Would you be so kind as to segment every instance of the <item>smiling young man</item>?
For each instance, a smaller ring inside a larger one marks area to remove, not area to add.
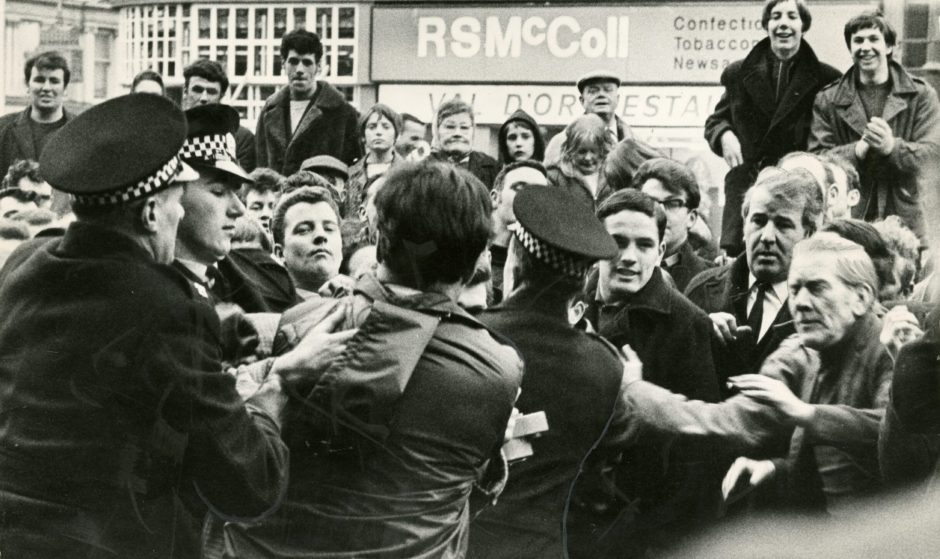
[[[271,168],[286,176],[299,170],[303,161],[317,155],[331,155],[349,166],[363,155],[358,133],[358,113],[346,100],[342,93],[325,81],[315,79],[321,70],[323,46],[317,34],[301,29],[285,34],[281,41],[280,54],[288,84],[268,98],[258,120],[256,132],[257,166]]]
[[[809,149],[830,152],[850,160],[858,170],[860,182],[860,201],[853,215],[872,222],[896,214],[923,239],[924,231],[918,200],[919,192],[935,187],[923,173],[923,169],[933,167],[940,149],[940,102],[934,89],[921,79],[908,74],[892,57],[896,41],[896,33],[879,12],[867,12],[853,18],[844,27],[844,38],[854,63],[841,79],[820,92],[816,99]]]
[[[712,402],[719,400],[719,386],[712,359],[711,322],[706,314],[668,284],[660,267],[666,248],[667,215],[651,196],[633,189],[624,189],[613,194],[598,206],[597,215],[618,246],[617,256],[600,262],[594,313],[598,332],[617,347],[627,344],[639,355],[644,365],[644,379],[690,399]],[[672,445],[656,437],[649,437],[627,451],[616,475],[619,490],[641,503],[637,520],[641,537],[628,545],[659,548],[670,538],[684,533],[696,523],[705,520],[709,501],[709,482],[713,491],[717,489],[718,468],[704,449],[685,444]]]
[[[39,160],[43,148],[54,133],[73,116],[62,107],[71,75],[66,60],[55,52],[44,52],[28,60],[25,67],[24,73],[30,104],[24,111],[10,114],[0,118],[0,176],[4,176],[9,168],[16,160],[23,159]]]
[[[743,251],[742,238],[743,224],[740,213],[743,196],[762,168],[776,163],[781,156],[789,152],[805,150],[812,113],[813,100],[817,92],[840,75],[838,70],[819,61],[804,36],[810,29],[813,18],[803,0],[767,0],[760,20],[768,36],[759,42],[744,59],[731,64],[722,72],[721,81],[726,90],[705,124],[705,137],[714,153],[723,157],[731,169],[725,177],[725,203],[722,219],[721,247],[733,258]]]

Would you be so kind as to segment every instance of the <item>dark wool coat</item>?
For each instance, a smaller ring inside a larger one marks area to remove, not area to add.
[[[492,189],[496,177],[500,170],[500,166],[495,159],[484,153],[477,151],[471,151],[469,154],[469,159],[465,168],[482,182],[487,189]],[[452,162],[443,152],[433,151],[429,157],[441,161],[448,162]]]
[[[583,461],[607,432],[613,437],[618,428],[606,429],[620,400],[620,384],[623,373],[622,366],[613,347],[599,338],[572,328],[568,323],[563,304],[546,305],[546,297],[534,296],[529,290],[515,293],[499,306],[482,314],[481,321],[510,339],[522,354],[526,365],[521,394],[516,406],[524,415],[540,411],[546,412],[549,431],[532,440],[534,455],[525,460],[510,465],[509,474],[511,480],[495,505],[482,511],[471,526],[468,558],[527,558],[564,557],[563,532],[567,502],[581,473]]]
[[[749,272],[746,256],[742,254],[729,265],[707,270],[692,279],[685,291],[686,297],[708,314],[720,312],[730,313],[735,317],[738,325],[747,324],[747,300],[749,288],[748,283]],[[769,330],[755,347],[752,338],[743,338],[726,346],[714,345],[715,369],[723,388],[728,377],[750,373],[758,373],[763,360],[778,347],[783,340],[796,332],[788,305],[785,300]]]
[[[277,503],[285,487],[288,455],[275,421],[240,398],[233,376],[222,372],[219,360],[219,321],[212,309],[173,268],[156,264],[145,250],[128,237],[86,222],[75,222],[63,238],[48,240],[14,269],[4,268],[0,300],[0,381],[3,412],[0,416],[0,533],[4,554],[20,557],[90,557],[139,558],[198,557],[194,529],[207,506],[183,507],[204,500],[218,513],[242,518],[260,516]]]
[[[40,153],[36,153],[30,128],[30,114],[31,108],[27,107],[25,110],[0,117],[0,180],[5,176],[9,168],[16,160],[25,159],[39,160]],[[72,113],[65,111],[63,116],[66,121],[74,117]]]
[[[317,81],[318,92],[313,105],[306,111],[294,134],[290,133],[290,95],[288,85],[281,89],[267,100],[259,117],[255,134],[257,166],[271,168],[286,176],[298,171],[303,161],[317,155],[331,155],[349,166],[363,155],[358,132],[358,113],[336,88],[324,81]]]
[[[774,164],[785,154],[806,149],[813,112],[813,101],[818,91],[841,75],[837,69],[819,61],[809,44],[804,41],[795,57],[784,99],[778,102],[772,77],[773,70],[769,59],[774,57],[768,37],[756,45],[744,59],[731,64],[721,73],[721,84],[726,88],[714,111],[706,120],[704,134],[713,152],[722,157],[721,136],[728,130],[733,131],[740,141],[744,163],[729,171],[725,179],[725,201],[721,240],[722,247],[732,249],[731,257],[743,250],[743,223],[740,213],[744,194],[761,168]]]
[[[896,148],[886,157],[871,151],[862,162],[855,156],[855,145],[864,132],[868,121],[864,107],[856,89],[857,71],[854,66],[836,83],[822,91],[816,99],[809,149],[818,152],[828,151],[839,155],[854,163],[859,173],[861,195],[859,204],[852,209],[853,217],[871,221],[897,214],[919,237],[924,238],[924,229],[918,199],[918,194],[928,188],[937,189],[934,173],[923,173],[924,169],[936,170],[937,158],[940,153],[940,103],[935,89],[921,79],[910,75],[898,64],[892,61],[890,65],[891,87],[882,116],[890,125],[896,140]]]
[[[715,267],[712,263],[697,255],[694,251],[689,239],[679,248],[678,255],[679,259],[674,265],[667,265],[664,260],[662,266],[672,277],[678,291],[683,292],[693,277],[710,268]]]

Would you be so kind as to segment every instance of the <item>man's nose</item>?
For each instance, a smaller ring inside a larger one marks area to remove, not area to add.
[[[237,218],[245,214],[246,208],[244,204],[235,193],[230,191],[229,194],[229,204],[227,210],[227,216]]]
[[[776,238],[776,230],[773,224],[769,223],[761,229],[761,234],[760,241],[766,243],[771,244],[775,242]]]

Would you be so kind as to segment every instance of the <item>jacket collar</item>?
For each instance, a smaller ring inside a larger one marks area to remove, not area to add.
[[[805,95],[814,90],[820,81],[816,71],[820,65],[814,51],[805,40],[801,41],[801,46],[792,60],[792,74],[784,99],[778,103],[771,78],[772,74],[770,65],[776,58],[770,46],[770,38],[764,37],[745,58],[742,67],[748,70],[742,74],[742,83],[758,107],[774,117],[769,128],[774,127],[799,105]]]
[[[289,86],[282,87],[265,106],[267,132],[276,136],[284,136],[284,141],[289,144],[291,139],[300,135],[311,126],[312,122],[321,116],[325,110],[333,109],[341,106],[346,100],[337,89],[323,80],[317,82],[317,91],[313,106],[306,111],[296,129],[292,134],[289,128],[290,99]],[[279,131],[286,126],[284,133]]]
[[[401,285],[381,283],[373,274],[366,274],[357,282],[353,293],[360,294],[373,301],[381,301],[397,306],[439,316],[443,319],[456,319],[483,328],[482,324],[475,318],[443,294],[432,292],[425,292]]]
[[[628,299],[626,299],[622,302],[622,306],[627,309],[645,310],[660,314],[667,315],[671,313],[673,295],[671,289],[667,284],[663,276],[662,270],[657,266],[646,285]]]
[[[848,124],[860,135],[864,134],[867,123],[864,107],[857,91],[858,68],[853,65],[837,83],[833,103],[837,107],[842,119]],[[907,109],[908,105],[908,97],[916,94],[917,88],[911,76],[897,63],[892,60],[889,64],[889,68],[891,83],[891,89],[886,101],[882,118],[890,122],[893,117]]]
[[[29,159],[38,160],[40,154],[35,153],[32,132],[30,128],[31,114],[32,107],[30,105],[18,115],[14,123],[14,136],[16,140],[23,159]],[[73,115],[63,108],[63,120],[67,121],[71,119]]]
[[[75,221],[69,225],[60,245],[60,250],[65,253],[73,253],[95,257],[104,257],[130,261],[147,260],[156,263],[152,256],[130,236],[118,231],[89,222]]]

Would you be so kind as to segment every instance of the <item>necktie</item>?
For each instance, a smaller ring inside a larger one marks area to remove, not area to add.
[[[216,286],[217,283],[220,283],[221,279],[221,274],[218,269],[214,266],[209,266],[206,271],[206,279],[205,284],[207,288],[211,289]]]
[[[617,133],[613,130],[609,128],[608,127],[607,132],[612,144],[615,145],[618,143],[618,137]]]
[[[763,306],[767,291],[770,287],[768,283],[759,282],[756,284],[757,290],[757,294],[753,305],[747,319],[747,323],[751,328],[756,343],[760,338],[762,322],[763,322]]]

